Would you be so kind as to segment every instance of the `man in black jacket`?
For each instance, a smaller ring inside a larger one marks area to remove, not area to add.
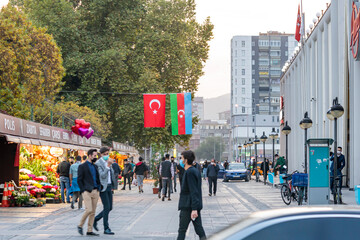
[[[130,191],[131,189],[131,183],[130,179],[132,170],[132,166],[128,161],[128,159],[124,159],[124,167],[122,175],[124,179],[124,185],[122,189],[120,190],[125,190],[126,184],[126,180],[128,180],[129,188]]]
[[[162,201],[164,201],[166,194],[168,197],[168,201],[171,201],[170,195],[171,191],[170,190],[171,184],[170,184],[172,179],[173,181],[174,177],[174,174],[175,170],[173,164],[171,164],[170,159],[169,160],[170,156],[171,155],[167,154],[165,156],[165,161],[161,162],[159,171],[162,179],[162,187],[163,185],[162,194]],[[168,196],[167,194],[168,192]]]
[[[88,152],[88,158],[84,163],[79,166],[78,171],[78,179],[77,179],[80,190],[82,194],[85,205],[85,212],[82,217],[79,225],[78,226],[78,230],[79,234],[83,235],[83,226],[87,218],[89,218],[88,221],[87,235],[94,236],[99,236],[99,234],[94,233],[92,230],[95,216],[96,208],[99,197],[99,192],[101,189],[99,174],[97,167],[94,163],[97,161],[97,149],[90,149]]]
[[[207,175],[209,186],[209,196],[212,196],[212,192],[216,197],[217,185],[217,179],[218,173],[220,169],[218,165],[215,163],[215,159],[212,159],[210,164],[207,169]]]
[[[64,190],[66,187],[66,199],[67,203],[70,203],[70,181],[69,177],[70,167],[71,166],[69,162],[64,158],[65,159],[61,162],[60,163],[57,168],[57,172],[59,175],[60,176],[59,179],[61,190],[61,194],[62,202],[65,203]]]
[[[185,164],[185,172],[183,178],[183,183],[181,189],[178,208],[180,211],[180,217],[178,235],[177,239],[181,240],[185,239],[185,235],[190,221],[194,222],[193,223],[196,234],[202,239],[206,239],[206,235],[202,225],[201,216],[200,212],[203,206],[202,201],[201,175],[199,171],[193,166],[193,162],[195,158],[194,153],[189,150],[182,152],[182,157]]]

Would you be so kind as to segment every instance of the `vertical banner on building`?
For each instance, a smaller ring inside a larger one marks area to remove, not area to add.
[[[298,7],[297,21],[296,25],[295,38],[298,42],[299,42],[301,38],[301,27],[302,21],[300,13],[300,4]]]
[[[192,134],[192,116],[191,97],[191,93],[180,93],[176,94],[170,94],[171,116],[172,131],[172,135],[179,135]]]
[[[145,94],[143,95],[144,105],[144,127],[147,128],[164,128],[165,126],[165,112],[166,98],[166,94]]]

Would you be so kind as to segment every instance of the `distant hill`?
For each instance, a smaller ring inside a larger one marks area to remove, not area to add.
[[[204,118],[208,120],[216,120],[220,117],[218,117],[218,113],[230,110],[230,103],[231,95],[230,93],[228,94],[222,95],[218,97],[214,98],[212,98],[204,99]]]

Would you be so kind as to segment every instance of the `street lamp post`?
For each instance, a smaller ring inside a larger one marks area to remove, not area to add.
[[[305,112],[304,117],[300,122],[300,127],[305,130],[305,141],[304,145],[305,161],[305,168],[304,172],[307,173],[307,129],[311,127],[312,125],[312,121],[308,116],[308,112]]]
[[[251,146],[253,145],[253,141],[252,143],[251,138],[249,138],[249,140],[247,144],[247,145],[250,149],[250,161],[249,162],[251,168],[251,156],[252,152],[251,151]]]
[[[282,130],[282,133],[285,134],[286,138],[286,175],[288,172],[288,136],[291,132],[291,129],[289,125],[288,127],[288,123],[286,120],[285,125]]]
[[[241,152],[242,146],[240,144],[238,147],[239,151],[240,161],[241,163]]]
[[[266,169],[265,164],[266,166],[265,149],[265,143],[267,139],[267,135],[266,137],[265,132],[263,132],[263,134],[260,138],[260,140],[263,144],[263,152],[264,158],[263,163],[264,161],[263,166],[263,171],[264,181],[264,185],[266,185],[267,176],[267,172],[265,171]]]
[[[246,156],[247,152],[247,148],[246,150],[247,146],[247,142],[245,140],[243,147],[244,145],[245,151],[245,158],[244,156],[245,162],[244,163],[246,169],[246,164],[247,154]]]
[[[275,168],[275,141],[278,137],[278,135],[276,131],[275,132],[275,128],[272,128],[272,132],[269,135],[270,139],[271,138],[273,142],[273,155],[272,153],[273,157],[272,156],[273,163],[272,163],[273,165],[273,171],[275,171],[274,166]],[[275,172],[274,173],[275,175]]]
[[[338,98],[336,97],[333,101],[333,106],[329,109],[327,113],[327,117],[331,120],[334,120],[334,158],[333,163],[334,169],[333,176],[333,190],[334,204],[336,204],[338,203],[336,195],[338,190],[336,186],[334,186],[335,181],[334,180],[337,179],[337,167],[338,169],[337,162],[337,136],[337,119],[341,117],[344,113],[344,109],[338,102]]]
[[[259,182],[259,178],[257,166],[257,161],[258,163],[257,159],[258,157],[257,154],[257,146],[260,142],[260,141],[255,134],[254,144],[255,146],[255,170],[256,182]]]

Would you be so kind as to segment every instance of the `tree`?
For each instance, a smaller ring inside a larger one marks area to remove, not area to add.
[[[65,99],[78,101],[81,106],[87,106],[101,114],[106,116],[112,125],[110,139],[132,143],[139,148],[153,144],[164,144],[168,149],[176,143],[183,145],[187,144],[191,136],[172,136],[170,129],[170,109],[168,100],[167,109],[166,129],[143,129],[143,102],[141,93],[150,93],[159,92],[164,93],[189,91],[196,92],[198,85],[198,80],[203,73],[202,69],[208,56],[209,47],[208,43],[212,37],[213,26],[208,18],[203,24],[197,23],[195,17],[195,0],[82,0],[33,0],[17,1],[12,2],[25,11],[38,26],[45,27],[51,32],[62,49],[67,74],[62,95]],[[197,120],[193,119],[194,125]]]
[[[2,108],[11,115],[22,117],[26,117],[29,115],[27,111],[31,105],[38,106],[46,99],[52,100],[58,93],[62,85],[61,81],[65,73],[62,62],[60,51],[51,35],[47,34],[44,28],[35,27],[25,16],[22,12],[9,5],[2,8],[0,12],[0,83],[2,94],[2,98],[0,102]],[[8,108],[14,104],[15,108]]]
[[[221,157],[223,152],[226,151],[225,146],[221,137],[209,137],[205,139],[195,151],[197,159],[204,159],[209,160],[213,158],[217,161],[221,161]]]

